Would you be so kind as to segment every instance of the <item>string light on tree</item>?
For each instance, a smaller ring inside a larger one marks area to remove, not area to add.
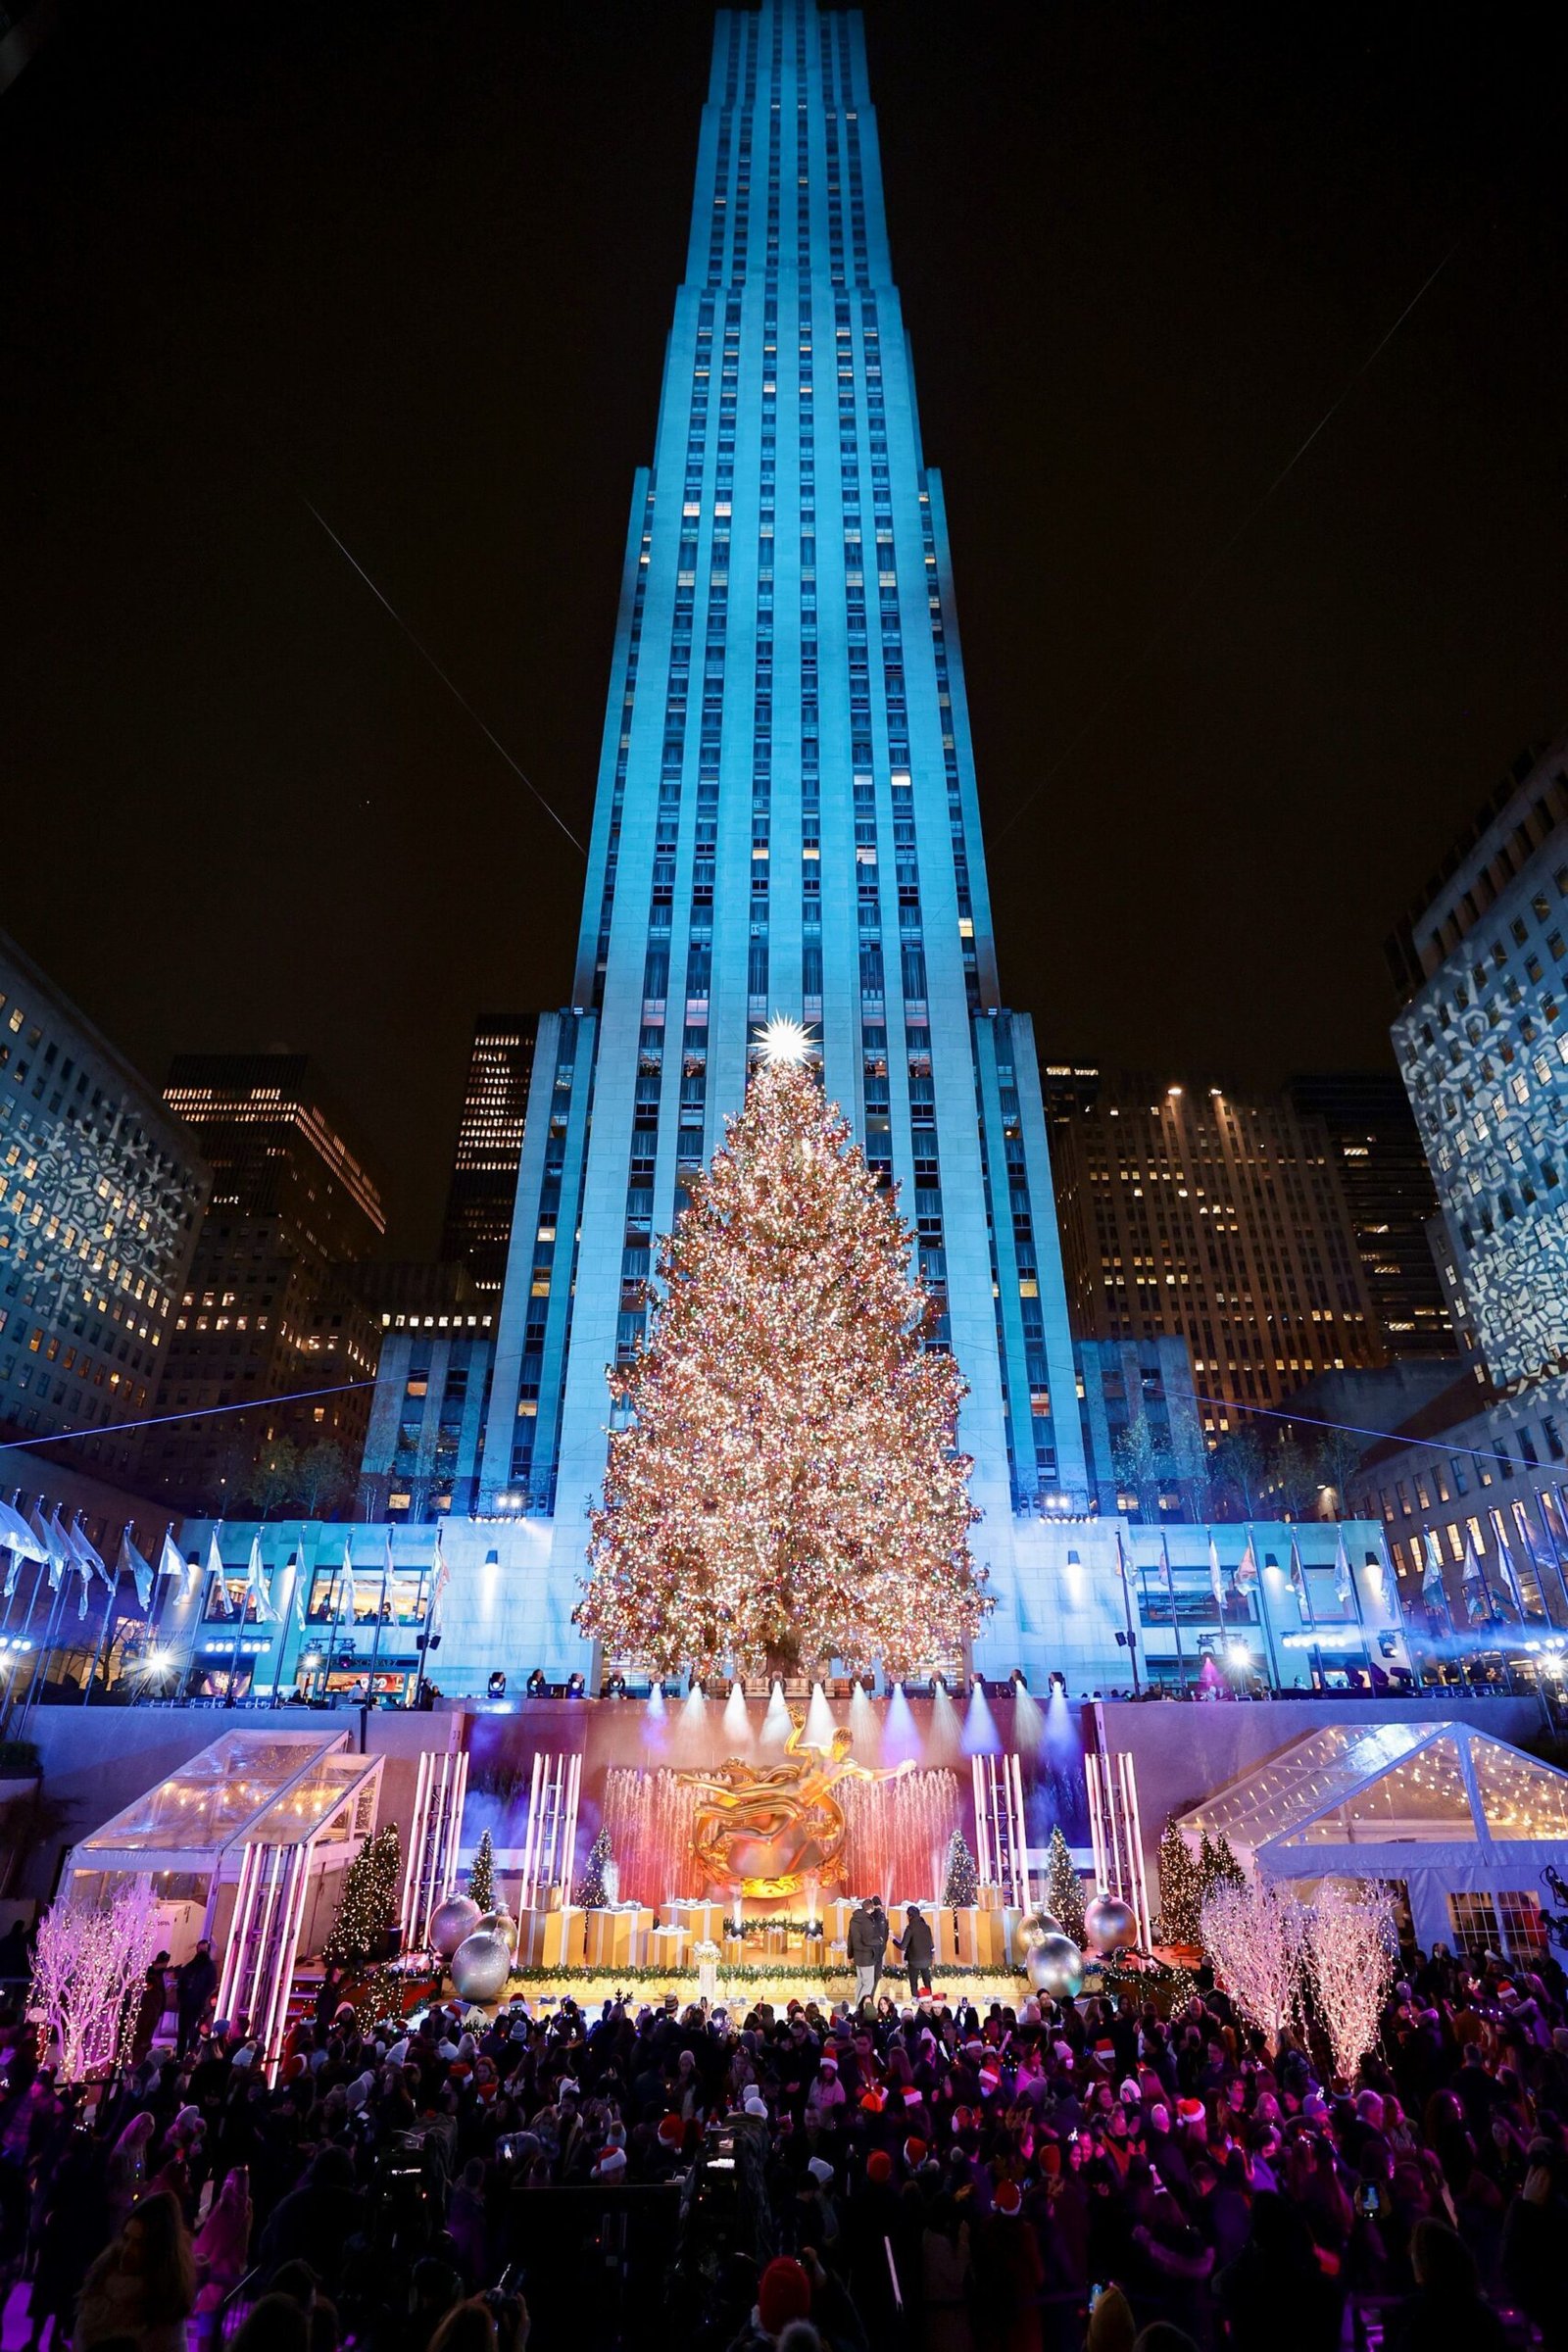
[[[493,1844],[491,1831],[487,1827],[480,1836],[469,1872],[468,1886],[469,1899],[477,1905],[481,1913],[489,1913],[494,1907]]]
[[[583,1909],[597,1909],[605,1907],[610,1899],[606,1874],[612,1869],[613,1859],[612,1842],[608,1829],[601,1828],[594,1839],[573,1896],[574,1905]]]
[[[113,2071],[125,2061],[134,2012],[158,1940],[158,1922],[149,1884],[135,1881],[121,1885],[106,1910],[79,1903],[57,1902],[38,1926],[27,2012],[43,2022],[51,2041],[61,2082],[73,2084]]]
[[[930,1302],[909,1272],[911,1235],[872,1174],[837,1107],[826,1107],[800,1024],[771,1021],[744,1106],[658,1257],[662,1295],[649,1340],[611,1376],[612,1395],[632,1408],[631,1424],[612,1432],[603,1504],[593,1511],[588,1577],[574,1622],[615,1658],[634,1659],[658,1672],[775,1671],[837,1656],[853,1672],[879,1662],[901,1677],[975,1637],[991,1604],[969,1551],[969,1461],[955,1446],[963,1383],[951,1354],[923,1347]]]
[[[1062,1932],[1076,1943],[1081,1943],[1084,1936],[1084,1899],[1082,1882],[1074,1865],[1062,1831],[1058,1825],[1054,1828],[1048,1848],[1046,1908],[1059,1922]]]
[[[1299,2002],[1304,1913],[1291,1888],[1280,1883],[1261,1881],[1240,1885],[1217,1884],[1204,1899],[1201,1911],[1201,1940],[1243,2015],[1262,2032],[1273,2049],[1283,2027],[1295,2017]]]
[[[1305,1960],[1314,2005],[1328,2037],[1336,2070],[1347,2082],[1353,2082],[1362,2057],[1377,2044],[1384,1995],[1394,1973],[1398,1938],[1390,1889],[1375,1882],[1347,1883],[1331,1879],[1323,1883],[1305,1927]]]
[[[978,1874],[976,1861],[960,1827],[953,1831],[948,1849],[942,1902],[943,1908],[964,1908],[974,1905],[978,1899]]]
[[[1162,1834],[1157,1855],[1161,1907],[1160,1923],[1162,1939],[1168,1944],[1198,1947],[1201,1938],[1200,1917],[1203,1895],[1201,1873],[1173,1818],[1169,1819]]]
[[[365,1843],[345,1874],[337,1914],[321,1952],[324,1961],[353,1969],[380,1956],[398,1914],[401,1868],[400,1838],[397,1824],[388,1824]]]

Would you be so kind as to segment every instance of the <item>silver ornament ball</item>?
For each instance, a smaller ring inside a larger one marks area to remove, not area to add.
[[[1027,1952],[1025,1967],[1031,1984],[1037,1992],[1055,1998],[1074,1996],[1081,1990],[1083,1979],[1083,1955],[1078,1945],[1062,1933],[1043,1936]]]
[[[1061,1922],[1043,1908],[1026,1914],[1020,1921],[1016,1931],[1018,1945],[1026,1951],[1047,1936],[1063,1933]]]
[[[511,1973],[512,1953],[505,1937],[493,1930],[474,1932],[465,1939],[451,1958],[450,1972],[455,1990],[462,1999],[483,2004],[497,2001],[505,1988]]]
[[[494,1933],[503,1936],[512,1952],[515,1952],[518,1932],[516,1924],[503,1904],[495,1910],[485,1913],[476,1921],[472,1933]]]
[[[443,1960],[451,1958],[463,1941],[478,1928],[481,1917],[480,1908],[466,1895],[455,1894],[448,1897],[432,1915],[428,1932],[431,1947]]]
[[[1130,1906],[1118,1896],[1098,1893],[1087,1905],[1085,1915],[1085,1942],[1096,1954],[1106,1955],[1132,1947],[1137,1938],[1137,1923]]]

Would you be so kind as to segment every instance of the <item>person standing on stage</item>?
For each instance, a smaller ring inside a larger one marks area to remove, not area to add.
[[[871,1898],[876,1932],[876,1947],[873,1973],[872,1993],[874,1999],[883,1971],[890,1935],[890,1924],[880,1896],[873,1893]]]
[[[854,2000],[858,2009],[866,2001],[874,1998],[881,1958],[886,1942],[885,1926],[879,1941],[874,1896],[866,1895],[849,1920],[847,1932],[847,1952],[856,1973]]]
[[[918,1998],[922,1990],[929,1993],[931,1986],[931,1967],[934,1956],[934,1936],[917,1904],[907,1906],[906,1927],[903,1935],[892,1939],[895,1947],[901,1954],[906,1966],[911,1996]]]

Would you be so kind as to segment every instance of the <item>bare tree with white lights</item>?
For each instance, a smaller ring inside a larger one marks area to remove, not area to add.
[[[106,1909],[79,1902],[57,1903],[39,1926],[27,2010],[46,2027],[62,2082],[76,2083],[113,2071],[123,2060],[138,1999],[157,1944],[158,1924],[150,1886],[133,1880],[119,1888]]]
[[[1204,1899],[1201,1912],[1202,1941],[1242,2015],[1263,2032],[1272,2048],[1299,2007],[1304,1912],[1293,1893],[1279,1883],[1259,1881],[1240,1886],[1224,1884],[1215,1886]]]
[[[1327,2034],[1336,2070],[1348,2082],[1353,2081],[1362,2058],[1376,2045],[1383,2001],[1394,1972],[1397,1943],[1393,1902],[1388,1888],[1375,1882],[1351,1884],[1330,1879],[1323,1884],[1305,1926],[1305,1956],[1315,2006]]]

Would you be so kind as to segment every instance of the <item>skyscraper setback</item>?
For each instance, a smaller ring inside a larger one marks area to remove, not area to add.
[[[550,1613],[563,1632],[583,1563],[586,1498],[605,1469],[606,1369],[643,1335],[652,1249],[743,1096],[757,1026],[775,1010],[803,1020],[820,1040],[826,1093],[847,1109],[873,1164],[898,1184],[939,1315],[932,1344],[955,1349],[970,1390],[962,1423],[1005,1645],[1024,1518],[1056,1501],[1083,1508],[1088,1490],[1034,1039],[1000,995],[941,481],[921,449],[908,342],[888,253],[877,138],[858,17],[819,13],[809,0],[770,0],[759,11],[718,17],[685,278],[677,295],[652,464],[635,483],[571,1006],[541,1018],[483,1453],[482,1505],[548,1518]]]

